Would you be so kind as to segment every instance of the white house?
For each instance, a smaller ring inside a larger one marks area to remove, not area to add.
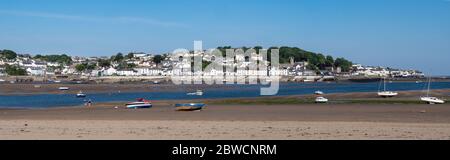
[[[144,76],[157,76],[165,74],[163,73],[165,72],[161,69],[147,68],[137,68],[133,69],[135,70],[137,75]]]
[[[27,68],[26,70],[29,75],[36,76],[44,76],[45,74],[45,69],[40,68],[36,68],[30,67],[31,68]]]
[[[117,75],[122,76],[137,76],[137,72],[136,72],[132,70],[117,70]]]
[[[109,69],[105,70],[103,74],[106,76],[111,76],[117,74],[117,70],[115,68],[111,67]]]

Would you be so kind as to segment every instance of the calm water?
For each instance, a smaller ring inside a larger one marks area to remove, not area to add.
[[[91,99],[94,103],[103,102],[117,102],[132,101],[138,98],[144,98],[152,100],[187,100],[204,99],[232,98],[253,97],[260,97],[260,85],[233,85],[232,89],[208,89],[204,90],[204,96],[189,96],[185,94],[189,91],[167,92],[137,93],[117,93],[111,94],[107,93],[89,94],[87,98],[77,98],[72,94],[52,94],[30,95],[22,95],[0,96],[0,108],[46,108],[66,106],[75,106],[82,105],[85,99]],[[379,87],[378,83],[345,83],[341,84],[337,83],[285,83],[280,85],[280,90],[277,96],[290,95],[300,95],[311,94],[318,90],[320,90],[326,93],[338,93],[361,92],[377,92]],[[425,88],[426,83],[402,82],[389,83],[388,86],[389,90],[398,91],[421,90]],[[450,82],[434,82],[431,89],[450,89]]]

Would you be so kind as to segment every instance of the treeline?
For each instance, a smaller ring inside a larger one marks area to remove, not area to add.
[[[97,67],[101,67],[106,68],[111,67],[113,63],[116,64],[115,68],[121,70],[128,69],[132,69],[136,67],[137,67],[137,65],[133,63],[129,63],[126,61],[133,59],[135,53],[131,52],[125,55],[122,53],[118,53],[112,56],[108,59],[99,59],[97,63],[95,64],[90,63],[92,64],[85,63],[76,65],[75,67],[78,72],[82,72],[88,70],[92,70],[96,68]],[[165,54],[163,55],[155,55],[152,60],[152,62],[153,62],[157,65],[161,64],[164,59],[169,55]]]
[[[5,71],[8,75],[13,76],[25,76],[27,75],[27,71],[26,70],[21,68],[17,66],[5,65]]]
[[[12,60],[16,58],[17,56],[17,55],[14,51],[8,50],[0,50],[0,58],[3,59]]]
[[[49,62],[57,63],[65,65],[69,65],[72,64],[72,58],[69,56],[65,54],[59,55],[41,55],[39,54],[33,57],[33,59]]]
[[[345,72],[349,72],[353,64],[352,62],[344,58],[334,58],[330,55],[325,55],[320,53],[316,53],[304,50],[297,47],[288,47],[284,46],[282,47],[270,47],[268,50],[268,60],[270,63],[271,59],[270,54],[272,49],[279,49],[279,53],[280,63],[290,63],[291,56],[297,62],[303,62],[305,61],[309,63],[308,69],[319,71],[317,70],[324,70],[331,67],[339,67]],[[264,49],[260,46],[256,46],[252,48],[247,47],[235,48],[228,46],[224,46],[216,48],[221,51],[224,57],[227,49],[243,49],[245,52],[249,49],[255,49],[259,55],[259,49]]]

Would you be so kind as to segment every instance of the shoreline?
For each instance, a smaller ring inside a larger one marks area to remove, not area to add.
[[[208,105],[350,105],[354,104],[371,105],[394,105],[398,104],[405,105],[419,105],[424,104],[419,98],[423,93],[423,91],[401,91],[397,97],[391,98],[382,98],[377,96],[375,92],[359,92],[326,94],[324,96],[330,100],[327,104],[315,104],[315,98],[318,95],[310,94],[279,96],[249,97],[239,98],[230,98],[188,99],[160,100],[151,100],[154,105],[173,105],[176,103],[204,103]],[[75,105],[71,106],[59,106],[47,108],[43,107],[34,108],[24,107],[0,107],[0,111],[5,110],[40,110],[53,109],[76,108],[84,108],[84,105]],[[117,106],[122,107],[130,101],[122,101],[100,102],[96,103],[94,100],[94,106],[98,106],[102,107],[107,106]],[[434,96],[446,99],[450,99],[450,89],[439,89],[437,90],[433,90],[431,96]],[[34,94],[24,95],[22,96],[29,96]],[[132,102],[134,99],[130,99]]]
[[[450,140],[450,105],[402,105],[397,105],[254,105],[215,105],[207,107],[204,111],[192,112],[175,112],[171,106],[160,106],[150,109],[137,110],[120,108],[114,109],[109,106],[100,106],[92,108],[64,108],[44,110],[0,110],[0,139],[9,140],[105,140],[113,139],[118,140],[245,140],[347,140],[391,140],[395,139],[414,140]]]
[[[148,83],[87,83],[83,84],[65,83],[18,83],[14,84],[6,83],[0,83],[0,95],[26,95],[49,94],[75,94],[81,91],[89,93],[97,94],[106,93],[115,93],[154,92],[162,91],[167,92],[192,91],[199,89],[206,90],[206,89],[213,90],[228,90],[235,89],[239,87],[239,85],[217,85],[219,84],[211,85],[202,84],[200,85],[177,85],[169,83],[156,84]],[[280,82],[280,84],[312,84],[312,85],[320,83],[343,84],[366,84],[362,83],[343,81],[338,81],[336,82],[315,82],[311,83],[303,82]],[[68,87],[71,89],[67,91],[61,91],[57,89],[60,87]],[[395,81],[401,83],[417,83],[414,81]],[[441,82],[450,82],[450,81],[438,81]]]
[[[38,121],[15,120],[13,121],[0,121],[1,128],[0,131],[1,139],[6,140],[450,140],[450,124],[421,124],[389,123],[347,122],[297,122],[293,121],[279,122],[273,121],[269,122],[253,121],[242,122],[240,121],[224,121],[220,122],[208,121],[126,121],[104,121],[100,120],[80,121],[75,120],[55,121],[38,120]]]

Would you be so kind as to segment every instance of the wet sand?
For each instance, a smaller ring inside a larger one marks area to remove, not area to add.
[[[446,139],[450,139],[450,105],[375,105],[363,104],[317,105],[313,104],[293,105],[210,105],[205,110],[197,112],[176,112],[168,102],[155,102],[155,107],[151,109],[133,110],[124,109],[122,105],[115,109],[118,104],[99,104],[92,108],[65,108],[38,110],[0,110],[0,139],[182,139],[256,139],[260,140],[271,139]]]

